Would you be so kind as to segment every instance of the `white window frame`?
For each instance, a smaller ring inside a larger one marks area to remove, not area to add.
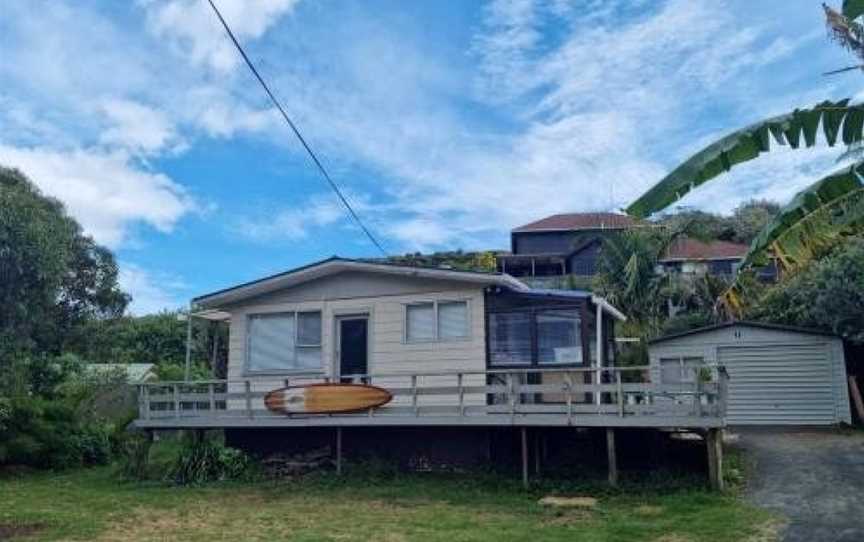
[[[466,298],[426,300],[413,301],[403,304],[402,317],[403,331],[402,336],[403,344],[415,344],[468,341],[472,339],[472,313],[471,300]],[[465,303],[466,307],[466,322],[467,326],[466,335],[462,337],[455,337],[441,338],[439,334],[439,305],[450,303]],[[408,335],[408,308],[414,306],[429,305],[433,305],[433,316],[434,336],[429,339],[410,339]]]
[[[324,350],[323,346],[324,316],[323,311],[319,309],[310,310],[285,310],[250,313],[246,315],[245,349],[244,364],[244,375],[250,376],[267,375],[314,374],[324,374]],[[255,317],[280,316],[291,315],[294,319],[294,349],[293,358],[296,364],[296,352],[300,349],[318,348],[321,354],[320,366],[316,368],[288,368],[280,370],[253,370],[250,363],[251,345],[252,336],[249,332],[251,320]],[[321,321],[319,341],[317,345],[311,344],[300,344],[299,339],[299,315],[314,313],[319,314]]]
[[[695,384],[697,376],[695,371],[687,370],[688,366],[685,360],[690,360],[701,359],[699,366],[701,370],[702,367],[710,367],[704,355],[671,355],[669,356],[661,356],[658,362],[660,370],[660,375],[661,383],[674,385],[679,384],[683,385],[688,384]],[[666,382],[663,378],[663,366],[664,362],[674,361],[677,361],[679,374],[681,378],[678,382]]]

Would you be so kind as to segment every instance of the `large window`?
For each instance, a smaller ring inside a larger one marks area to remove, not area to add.
[[[406,306],[405,331],[406,342],[446,341],[467,338],[470,334],[470,330],[467,301],[441,301],[411,304]]]
[[[247,335],[247,372],[271,373],[314,370],[320,370],[322,366],[321,347],[322,324],[320,312],[291,312],[287,313],[259,314],[249,316]]]
[[[491,365],[513,365],[530,364],[532,359],[531,322],[531,314],[526,312],[513,312],[509,313],[489,313],[489,352]]]
[[[489,350],[489,362],[491,366],[526,365],[578,365],[583,364],[582,328],[579,308],[556,308],[554,309],[535,309],[500,312],[491,312],[488,318]]]
[[[578,364],[582,362],[581,321],[577,310],[550,310],[536,313],[538,353],[538,364]]]

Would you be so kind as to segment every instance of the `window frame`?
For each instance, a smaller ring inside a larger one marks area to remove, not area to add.
[[[488,310],[485,318],[486,334],[486,364],[489,369],[536,368],[541,369],[579,368],[591,366],[588,349],[588,341],[586,335],[589,315],[587,311],[587,304],[577,302],[573,303],[534,305],[527,307],[519,307]],[[539,363],[539,344],[537,318],[537,314],[550,311],[570,311],[574,311],[578,316],[579,320],[580,346],[582,350],[582,363]],[[529,315],[529,324],[531,343],[530,361],[526,363],[498,364],[492,363],[492,351],[490,323],[490,315],[504,313],[521,313]]]
[[[245,335],[244,376],[259,376],[313,374],[324,374],[325,370],[324,365],[324,315],[322,309],[298,310],[284,310],[247,313],[245,319],[246,328]],[[291,360],[296,365],[292,368],[256,370],[251,368],[251,351],[252,335],[250,331],[250,322],[256,317],[279,316],[290,316],[294,319],[294,343]],[[299,314],[317,314],[321,320],[319,340],[317,345],[299,342],[300,329]],[[296,367],[298,350],[308,350],[317,348],[320,353],[320,365],[316,368],[300,368]]]
[[[681,355],[662,356],[658,358],[659,375],[661,384],[668,385],[688,385],[695,384],[698,377],[695,372],[687,370],[690,367],[694,365],[688,365],[687,360],[701,360],[695,365],[701,368],[706,367],[710,367],[704,355]],[[663,370],[664,362],[670,362],[672,361],[677,362],[680,379],[676,382],[667,382],[664,378],[664,374]]]
[[[407,345],[414,344],[446,343],[470,341],[473,337],[472,324],[472,306],[470,298],[441,298],[443,299],[425,300],[420,300],[403,303],[402,316],[402,343]],[[466,310],[466,334],[461,337],[451,337],[441,338],[439,331],[439,304],[464,303]],[[409,307],[427,305],[433,305],[433,337],[428,339],[412,339],[409,337],[408,314]]]

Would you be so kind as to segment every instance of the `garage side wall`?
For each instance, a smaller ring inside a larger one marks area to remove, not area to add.
[[[729,404],[727,420],[730,425],[828,425],[851,421],[842,340],[831,336],[761,328],[742,325],[709,330],[666,340],[649,345],[652,382],[661,382],[660,359],[665,358],[688,357],[702,357],[707,364],[714,366],[723,363],[729,372]]]

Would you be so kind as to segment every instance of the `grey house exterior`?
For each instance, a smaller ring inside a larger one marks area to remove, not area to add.
[[[730,425],[832,425],[851,422],[843,344],[839,337],[810,330],[750,322],[733,322],[660,338],[649,344],[652,381],[665,384],[692,383],[700,367],[724,367],[729,374],[726,422]]]

